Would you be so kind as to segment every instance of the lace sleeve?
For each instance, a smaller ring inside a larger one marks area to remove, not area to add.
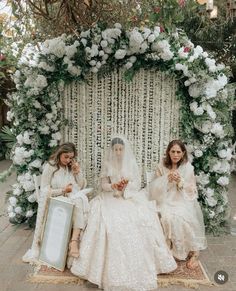
[[[101,186],[104,191],[109,192],[113,191],[112,187],[110,186],[112,185],[110,180],[109,177],[104,177],[102,178],[101,179]]]
[[[41,191],[49,191],[51,197],[55,197],[63,194],[63,188],[52,189],[51,187],[51,183],[53,172],[55,171],[55,167],[52,166],[48,163],[47,163],[44,168],[42,175],[41,182]]]

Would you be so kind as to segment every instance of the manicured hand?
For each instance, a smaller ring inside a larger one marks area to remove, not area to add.
[[[71,192],[72,192],[72,184],[68,184],[64,189],[63,191],[65,194],[63,195],[67,197],[68,195],[67,194]]]
[[[79,174],[80,172],[80,167],[79,163],[73,160],[71,164],[71,167],[73,174]]]

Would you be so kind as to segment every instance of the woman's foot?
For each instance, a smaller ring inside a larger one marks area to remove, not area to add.
[[[198,259],[199,255],[198,252],[192,252],[191,256],[190,257],[186,263],[187,268],[192,269],[196,269],[198,267],[199,263]]]
[[[70,244],[69,245],[69,256],[71,256],[77,258],[79,257],[79,241],[77,240],[71,240]]]

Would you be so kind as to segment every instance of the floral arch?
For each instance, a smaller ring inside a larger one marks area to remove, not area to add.
[[[17,182],[13,187],[12,195],[9,199],[8,211],[10,219],[13,223],[19,223],[26,220],[30,223],[35,219],[37,208],[34,191],[33,175],[41,172],[43,163],[48,157],[53,147],[57,146],[62,138],[61,131],[66,122],[62,117],[62,106],[60,98],[66,84],[74,80],[86,82],[88,73],[93,73],[101,76],[117,68],[124,67],[124,77],[128,82],[140,68],[153,69],[166,72],[177,80],[179,85],[176,92],[177,97],[181,104],[180,117],[181,138],[186,142],[191,153],[197,177],[199,193],[199,199],[204,213],[207,229],[212,232],[217,231],[224,223],[228,208],[227,189],[229,181],[231,152],[230,148],[231,140],[230,112],[231,100],[226,88],[227,83],[226,70],[223,64],[218,64],[199,46],[195,47],[182,31],[171,33],[165,32],[162,28],[157,26],[152,29],[146,28],[135,28],[130,31],[124,31],[119,23],[112,28],[104,28],[96,27],[81,33],[79,38],[63,35],[55,39],[47,40],[39,46],[39,50],[29,45],[25,49],[19,62],[19,68],[14,75],[17,91],[11,95],[8,102],[11,109],[8,114],[8,119],[12,122],[17,141],[12,153],[13,162],[17,172]]]

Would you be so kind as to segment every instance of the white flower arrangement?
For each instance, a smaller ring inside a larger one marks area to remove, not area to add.
[[[193,164],[197,166],[197,178],[200,198],[206,214],[206,222],[209,229],[213,226],[220,224],[224,219],[222,214],[227,208],[227,199],[219,199],[217,195],[210,195],[211,190],[204,191],[205,186],[218,192],[226,191],[229,180],[229,162],[231,158],[229,132],[230,124],[227,118],[223,119],[217,112],[223,106],[227,113],[231,101],[225,88],[227,81],[226,70],[222,64],[218,64],[199,46],[194,47],[193,43],[181,32],[169,34],[157,26],[153,28],[135,28],[130,31],[125,31],[118,22],[114,27],[103,29],[97,27],[81,32],[79,39],[64,35],[38,44],[40,51],[35,47],[31,45],[26,46],[19,61],[19,68],[14,75],[14,80],[18,91],[9,97],[10,110],[7,117],[12,122],[17,141],[13,151],[13,162],[17,170],[18,184],[13,195],[9,200],[10,205],[15,208],[9,208],[9,216],[19,222],[25,219],[30,219],[35,216],[37,205],[35,201],[33,175],[41,172],[43,163],[47,159],[52,148],[58,145],[62,137],[60,132],[63,124],[61,113],[62,106],[59,99],[67,81],[86,79],[86,74],[91,72],[95,74],[104,68],[124,67],[126,76],[131,76],[141,67],[164,68],[177,77],[186,90],[179,95],[184,104],[181,122],[183,126],[182,137],[189,145],[194,145],[191,152],[193,159]],[[15,207],[21,207],[21,211],[16,212]]]

